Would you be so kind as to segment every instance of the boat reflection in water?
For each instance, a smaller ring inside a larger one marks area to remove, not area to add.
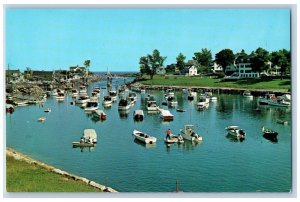
[[[245,139],[245,137],[239,137],[230,135],[232,134],[227,134],[226,137],[230,142],[243,142]]]
[[[129,114],[130,110],[118,110],[120,118],[123,119],[127,119]]]
[[[147,144],[137,139],[134,139],[134,142],[139,145],[149,149],[151,148],[155,148],[156,147],[156,143],[151,144]]]

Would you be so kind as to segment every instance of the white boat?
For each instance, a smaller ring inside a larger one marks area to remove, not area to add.
[[[97,142],[97,135],[95,130],[93,129],[85,129],[83,135],[80,140],[79,142],[72,142],[73,147],[91,147],[95,146],[95,145]]]
[[[78,90],[76,89],[72,89],[71,94],[72,92],[72,97],[74,98],[78,96],[79,94]]]
[[[143,94],[147,92],[146,91],[145,89],[141,89],[141,93]]]
[[[100,89],[97,89],[95,87],[92,93],[93,95],[94,93],[94,95],[99,97],[100,95]]]
[[[162,109],[159,111],[161,112],[160,117],[165,121],[172,121],[174,119],[174,115],[169,112],[171,111]]]
[[[145,133],[141,132],[137,130],[135,130],[134,129],[133,134],[135,137],[137,139],[147,144],[152,144],[156,142],[157,140],[156,138]]]
[[[148,111],[157,111],[158,109],[158,105],[157,107],[156,101],[147,101],[147,103],[146,107]]]
[[[88,102],[89,100],[90,102],[90,100],[89,96],[80,96],[79,98],[75,100],[75,103],[78,104],[84,104]]]
[[[130,109],[131,105],[131,103],[129,99],[122,99],[124,98],[120,99],[118,106],[118,110],[126,110]]]
[[[182,129],[180,129],[180,133],[184,139],[189,140],[193,142],[197,142],[198,143],[202,141],[202,136],[198,135],[194,130],[194,126],[192,125],[184,125],[184,128]]]
[[[129,100],[130,98],[131,104],[134,104],[136,102],[137,98],[137,97],[136,93],[132,92],[130,92],[128,96]]]
[[[180,135],[176,136],[172,134],[171,133],[169,139],[167,136],[164,140],[166,144],[180,143],[184,143],[184,140],[182,136]]]
[[[134,118],[134,120],[138,121],[139,120],[143,120],[144,116],[143,110],[135,110],[133,114]]]
[[[204,96],[200,96],[199,101],[197,104],[198,111],[199,110],[204,110],[208,108],[209,106],[209,102],[208,102],[206,97]]]
[[[217,97],[210,97],[210,101],[217,101]]]
[[[90,112],[98,109],[99,108],[98,103],[97,101],[88,101],[86,106],[84,110],[86,111],[90,111]]]
[[[52,109],[48,108],[43,111],[45,112],[51,112],[51,110]]]
[[[87,90],[85,86],[80,86],[79,89],[79,95],[86,95],[87,94]]]
[[[18,106],[27,106],[28,105],[28,101],[15,101],[14,104]]]
[[[166,92],[165,97],[175,97],[175,93],[174,93],[173,89],[167,89]]]
[[[37,120],[40,122],[44,122],[46,119],[46,117],[41,117]]]
[[[167,103],[167,104],[169,107],[173,107],[177,106],[178,102],[176,101],[175,96],[168,96],[166,97]]]
[[[64,93],[62,92],[58,92],[57,96],[56,97],[57,100],[60,101],[64,101],[65,97]]]
[[[94,117],[101,120],[106,120],[106,115],[104,111],[102,110],[97,109],[99,110],[94,110],[92,113],[93,117]]]
[[[104,95],[103,100],[102,104],[106,107],[108,107],[112,106],[112,101],[113,103],[112,98],[111,96],[105,96]]]
[[[247,90],[243,92],[243,97],[245,97],[251,99],[253,98],[253,95],[251,95],[251,92]]]
[[[224,129],[227,130],[228,134],[238,139],[244,139],[246,135],[246,132],[242,129],[241,129],[237,126],[229,126]]]
[[[109,96],[111,96],[113,102],[117,100],[117,91],[113,90],[109,91]]]
[[[83,133],[83,138],[89,140],[91,141],[89,142],[96,143],[97,143],[97,135],[95,130],[93,129],[85,129]]]

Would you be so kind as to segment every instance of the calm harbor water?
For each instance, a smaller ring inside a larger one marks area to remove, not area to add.
[[[177,112],[175,108],[168,108],[175,116],[172,122],[163,122],[157,114],[147,113],[142,95],[138,93],[137,103],[130,110],[127,114],[121,114],[117,108],[118,101],[114,103],[112,107],[103,109],[107,115],[107,120],[96,122],[78,106],[70,105],[72,99],[69,95],[64,102],[59,102],[54,98],[50,97],[43,106],[33,105],[17,108],[13,114],[6,114],[6,145],[26,154],[36,159],[61,169],[111,187],[121,192],[174,192],[176,180],[180,181],[180,190],[190,192],[290,192],[291,186],[291,109],[266,106],[259,106],[262,110],[258,112],[252,110],[258,106],[256,97],[251,100],[238,95],[216,95],[218,100],[210,103],[209,109],[202,111],[197,111],[195,101],[188,101],[185,95],[181,92],[175,92],[178,102],[178,108],[185,108],[187,112]],[[181,145],[172,145],[168,147],[164,142],[165,132],[169,127],[174,134],[178,134],[183,125],[193,123],[197,132],[203,136],[203,142],[199,144],[193,144],[187,141]],[[93,150],[73,148],[71,142],[79,140],[85,128],[94,128],[98,135],[98,144]],[[246,131],[246,139],[242,142],[234,141],[226,137],[226,132],[224,128],[229,125],[238,125]],[[145,145],[135,140],[131,134],[134,129],[149,133],[157,138],[157,143],[153,145]],[[261,126],[268,126],[279,133],[277,143],[273,143],[262,136]],[[136,109],[144,109],[145,116],[143,122],[134,122],[132,113]],[[149,91],[150,94],[155,96],[158,103],[162,104],[164,91]],[[89,91],[95,86],[106,86],[106,82],[90,84]],[[276,123],[277,119],[286,120],[290,123],[286,126]],[[100,101],[102,104],[102,96],[107,94],[107,89],[101,89]],[[46,121],[42,123],[38,122],[37,118],[46,116]],[[44,109],[48,107],[52,108],[52,112],[45,114]],[[118,85],[124,80],[120,79]]]

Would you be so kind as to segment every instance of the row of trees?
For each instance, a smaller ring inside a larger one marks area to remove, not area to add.
[[[271,53],[266,50],[262,48],[258,48],[250,54],[246,54],[244,50],[235,54],[233,52],[231,49],[224,49],[219,52],[215,54],[215,58],[213,61],[211,50],[205,48],[200,51],[194,53],[193,60],[196,61],[198,70],[208,72],[211,68],[214,61],[223,68],[224,73],[226,73],[226,67],[231,65],[238,61],[242,61],[251,63],[252,70],[260,73],[266,70],[270,67],[270,62],[272,67],[276,66],[280,68],[281,75],[290,72],[291,62],[291,54],[289,50],[284,49],[272,52]],[[163,63],[167,57],[161,56],[159,50],[155,49],[152,54],[153,55],[149,54],[140,58],[140,72],[143,74],[149,74],[152,79],[158,67],[163,66]],[[168,65],[166,68],[174,70],[176,66],[179,71],[181,71],[187,66],[186,57],[181,53],[179,53],[176,59],[176,64]]]

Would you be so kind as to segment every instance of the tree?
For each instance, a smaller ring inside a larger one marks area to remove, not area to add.
[[[225,74],[226,68],[227,66],[233,64],[235,57],[232,50],[230,49],[224,49],[220,51],[220,52],[215,55],[215,59],[216,63],[220,65],[220,67],[221,65]]]
[[[197,61],[199,65],[206,67],[209,67],[211,64],[212,60],[212,56],[211,51],[205,48],[200,50],[202,51],[200,52],[195,52],[194,55],[193,59]]]
[[[149,74],[151,79],[153,79],[154,74],[156,73],[156,69],[161,66],[163,66],[163,64],[165,60],[167,57],[165,57],[161,56],[159,51],[156,49],[155,49],[152,54],[153,55],[149,54],[146,56],[142,56],[140,59],[140,63],[139,61],[140,67],[140,71],[142,74],[145,73]]]
[[[259,47],[260,48],[257,48],[255,52],[252,52],[252,59],[251,57],[252,69],[254,71],[256,71],[260,73],[268,68],[267,63],[270,59],[270,55],[268,51],[264,49]]]
[[[85,60],[84,63],[84,65],[86,69],[86,74],[88,75],[90,64],[90,60]]]
[[[276,51],[271,53],[271,61],[274,66],[276,66],[280,67],[281,77],[282,78],[284,73],[286,73],[288,69],[289,67],[290,69],[290,51],[285,50],[287,49],[281,49],[283,50]]]
[[[176,65],[179,69],[181,71],[184,69],[185,65],[185,61],[184,61],[186,58],[186,56],[185,56],[181,53],[180,52],[176,59],[177,62]]]
[[[149,64],[148,57],[146,56],[142,56],[140,59],[140,63],[139,61],[140,66],[140,70],[141,74],[145,74],[148,73],[149,69]]]

